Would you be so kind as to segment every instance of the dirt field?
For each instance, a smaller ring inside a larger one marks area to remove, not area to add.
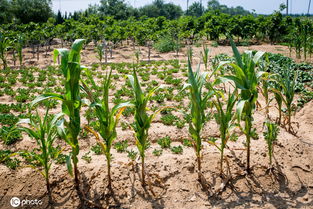
[[[271,172],[267,169],[268,161],[266,144],[262,134],[265,117],[265,109],[260,109],[254,113],[254,126],[259,134],[260,138],[252,141],[251,150],[252,154],[251,163],[253,167],[252,174],[247,176],[244,172],[246,155],[243,143],[245,139],[244,135],[240,136],[238,142],[229,142],[229,149],[225,152],[231,170],[230,179],[225,186],[219,175],[219,151],[209,143],[204,142],[202,164],[203,176],[209,187],[203,188],[197,180],[196,160],[193,148],[184,146],[183,154],[173,154],[170,150],[164,149],[162,155],[158,157],[152,154],[153,150],[161,147],[155,142],[161,137],[168,135],[173,141],[171,146],[182,145],[182,140],[189,137],[187,123],[183,129],[163,125],[158,117],[149,131],[151,143],[151,147],[147,150],[146,161],[146,168],[148,175],[149,186],[145,189],[140,184],[140,159],[132,163],[125,153],[119,153],[113,148],[112,174],[114,195],[109,197],[106,187],[107,183],[106,161],[104,155],[96,155],[91,152],[92,162],[88,163],[80,158],[90,151],[90,147],[96,144],[95,138],[90,136],[80,139],[79,167],[82,184],[82,190],[88,199],[92,200],[95,204],[110,208],[134,208],[138,209],[155,208],[173,208],[177,209],[208,208],[313,208],[313,100],[300,110],[293,119],[293,125],[297,134],[293,136],[281,127],[274,153],[275,170]],[[11,208],[10,199],[15,196],[24,199],[28,197],[41,199],[43,204],[35,208],[94,208],[89,205],[81,205],[77,194],[74,188],[73,180],[68,174],[65,165],[54,164],[51,170],[52,194],[54,204],[49,206],[46,191],[45,182],[41,175],[31,168],[25,167],[15,170],[11,170],[4,165],[0,165],[0,208]],[[109,58],[109,62],[130,62],[134,59],[132,46],[113,50],[113,58]],[[25,64],[42,68],[52,64],[52,52],[49,52],[47,58],[41,53],[39,62],[34,59],[27,48]],[[260,45],[247,47],[239,47],[240,51],[252,49],[289,55],[288,48],[284,46],[268,45]],[[0,143],[0,149],[10,149],[14,151],[21,149],[32,149],[36,142],[25,136],[23,140],[9,146]],[[131,145],[127,149],[136,151],[132,130],[123,130],[119,125],[118,129],[118,141],[127,139]],[[218,137],[218,125],[212,120],[205,127],[202,136],[205,142],[211,136]],[[88,48],[82,52],[82,64],[89,65],[98,62],[95,53]],[[153,51],[151,60],[167,60],[177,58],[174,53],[160,54]],[[227,46],[220,46],[216,48],[210,47],[212,57],[221,53],[232,54],[231,48]],[[277,117],[277,110],[271,106],[270,113],[272,120]],[[141,48],[141,59],[146,60],[146,48]],[[202,48],[194,48],[194,57],[198,57]],[[179,55],[179,59],[185,60],[186,48]],[[0,97],[2,103],[12,103],[8,98]],[[176,76],[179,78],[183,76],[180,71]],[[260,104],[264,103],[262,96],[260,96]],[[65,146],[64,142],[58,141],[61,145]],[[119,83],[125,83],[121,78]],[[151,76],[152,80],[157,78]],[[65,152],[69,151],[68,146]]]

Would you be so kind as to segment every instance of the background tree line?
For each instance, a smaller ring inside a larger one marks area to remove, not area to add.
[[[135,8],[125,2],[125,0],[101,0],[99,4],[91,5],[85,10],[77,11],[73,13],[66,13],[62,15],[60,12],[54,14],[51,8],[52,4],[51,0],[0,0],[0,24],[13,22],[20,23],[26,23],[33,22],[37,23],[42,22],[46,22],[49,18],[53,17],[57,19],[56,23],[62,23],[64,19],[73,18],[77,20],[80,16],[98,15],[101,16],[111,16],[118,20],[125,20],[130,17],[134,17],[137,19],[144,16],[151,17],[156,17],[163,16],[169,19],[176,19],[184,15],[199,17],[208,11],[218,10],[224,13],[232,15],[247,15],[251,13],[240,6],[236,7],[228,7],[219,3],[218,0],[213,0],[209,1],[207,6],[202,5],[201,1],[188,5],[187,11],[183,11],[181,7],[172,3],[167,3],[163,0],[155,0],[151,3],[139,8]]]

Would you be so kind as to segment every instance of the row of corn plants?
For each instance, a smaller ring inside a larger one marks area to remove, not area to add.
[[[58,135],[71,147],[71,151],[67,156],[66,161],[69,174],[73,176],[76,190],[80,193],[80,185],[78,164],[79,144],[79,135],[82,131],[81,124],[81,105],[86,105],[93,111],[99,123],[98,127],[94,129],[87,125],[83,127],[94,135],[106,158],[108,187],[112,191],[111,163],[112,159],[111,152],[112,145],[117,136],[116,126],[125,108],[130,107],[135,108],[134,122],[132,126],[134,133],[135,143],[138,149],[141,160],[141,177],[142,185],[146,186],[145,157],[145,152],[149,145],[149,129],[153,120],[159,112],[169,107],[162,107],[151,114],[148,110],[149,103],[154,93],[162,86],[157,86],[146,92],[142,89],[134,66],[132,75],[127,76],[133,91],[134,100],[117,104],[111,108],[109,104],[112,70],[108,72],[104,78],[103,87],[103,94],[101,99],[93,90],[98,88],[89,70],[80,64],[80,54],[85,40],[80,39],[74,42],[71,49],[58,49],[54,51],[54,58],[61,57],[60,68],[65,79],[64,84],[64,94],[48,93],[39,96],[31,103],[32,107],[46,100],[59,100],[62,104],[62,111],[53,117],[49,114],[49,108],[42,118],[38,112],[36,117],[22,120],[17,124],[19,129],[27,133],[36,140],[39,150],[39,154],[33,154],[43,168],[41,172],[46,179],[48,194],[50,194],[49,172],[52,162],[61,152],[52,145]],[[251,152],[251,139],[255,138],[256,130],[253,126],[253,116],[258,104],[258,88],[262,87],[267,107],[273,99],[266,98],[273,94],[275,99],[284,102],[287,108],[287,118],[288,130],[291,131],[291,120],[296,78],[292,79],[287,79],[282,75],[266,73],[260,64],[263,58],[264,52],[246,52],[241,55],[231,39],[232,48],[234,53],[235,62],[223,62],[212,71],[201,72],[199,65],[196,71],[192,71],[192,53],[189,51],[188,64],[188,83],[182,88],[189,90],[190,103],[191,107],[189,125],[189,131],[195,151],[199,178],[201,173],[201,151],[203,147],[203,136],[202,132],[205,127],[205,123],[210,119],[210,113],[214,110],[214,117],[219,127],[220,137],[220,143],[213,139],[208,141],[217,147],[221,154],[220,161],[220,171],[222,176],[225,149],[229,140],[236,140],[235,128],[239,128],[246,138],[247,163],[246,167],[247,173],[251,172],[250,164]],[[278,125],[270,121],[270,116],[264,124],[265,129],[264,136],[268,146],[270,165],[272,165],[273,147],[277,138],[279,130]],[[207,63],[208,49],[204,48],[203,60]],[[219,88],[221,84],[225,84],[227,82],[231,83],[229,89],[225,92],[226,87]],[[87,80],[82,80],[81,75],[82,70],[86,72]],[[87,96],[87,101],[82,99],[82,90]],[[226,73],[217,73],[227,67]],[[209,86],[208,91],[202,90],[205,85]],[[24,123],[29,124],[28,128],[19,125]],[[280,112],[282,105],[278,104]]]

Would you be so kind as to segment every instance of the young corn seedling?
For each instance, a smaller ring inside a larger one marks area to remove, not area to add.
[[[235,135],[231,133],[231,129],[236,126],[235,122],[235,114],[234,107],[237,101],[236,97],[237,93],[235,90],[233,93],[229,93],[226,102],[226,109],[222,107],[224,107],[224,102],[220,100],[224,99],[223,98],[223,93],[221,92],[216,92],[215,97],[216,95],[216,99],[213,103],[217,111],[214,115],[216,122],[219,126],[220,136],[221,142],[219,146],[213,141],[210,142],[217,147],[221,154],[220,159],[220,174],[222,177],[223,173],[223,172],[224,150],[227,145],[227,142],[232,139],[236,138],[236,136]]]
[[[276,80],[282,91],[279,91],[279,89],[273,89],[273,91],[278,95],[274,95],[281,98],[278,98],[284,103],[287,109],[287,116],[288,132],[293,133],[294,133],[294,130],[292,129],[291,118],[293,110],[293,102],[295,94],[295,90],[297,83],[297,73],[294,73],[291,77],[290,74],[292,74],[290,70],[286,69],[282,71],[282,73],[276,76]]]
[[[266,121],[264,124],[264,125],[266,129],[264,133],[263,133],[265,141],[266,141],[268,148],[269,164],[271,170],[272,168],[272,160],[274,152],[274,145],[277,140],[277,137],[279,133],[279,129],[278,125],[269,121]]]
[[[152,121],[155,117],[163,108],[160,109],[150,115],[147,112],[147,105],[155,91],[161,87],[156,87],[151,90],[146,94],[144,94],[141,88],[137,75],[135,68],[133,70],[133,75],[128,76],[130,83],[134,93],[135,99],[134,103],[135,107],[135,113],[134,117],[135,121],[133,127],[135,134],[136,145],[138,149],[141,158],[142,176],[142,185],[144,186],[146,185],[145,180],[145,168],[144,170],[145,151],[149,145],[148,134],[149,129]]]
[[[17,36],[15,47],[17,52],[20,65],[21,67],[23,64],[23,47],[25,43],[25,40],[23,36],[22,35],[18,35],[18,38]]]
[[[205,70],[208,70],[209,53],[209,50],[207,46],[205,45],[203,45],[203,52],[201,53],[202,55],[202,60],[205,66]]]
[[[81,72],[84,68],[80,64],[80,53],[82,49],[84,43],[84,39],[75,40],[70,50],[66,49],[58,49],[54,50],[54,62],[59,54],[61,57],[61,63],[60,67],[63,73],[65,80],[65,93],[64,95],[53,93],[46,93],[38,97],[32,102],[32,106],[37,103],[48,99],[60,100],[62,103],[62,112],[64,116],[67,116],[67,118],[63,118],[58,124],[57,130],[59,134],[72,149],[71,153],[67,157],[67,167],[70,175],[72,176],[74,172],[75,189],[79,192],[79,174],[77,164],[78,164],[79,144],[78,137],[81,130],[80,123],[80,113],[82,102],[80,95],[80,78]]]
[[[3,68],[4,69],[8,68],[7,67],[7,53],[11,48],[11,42],[8,37],[5,37],[4,34],[0,33],[0,59],[2,60]]]
[[[274,95],[275,100],[277,104],[277,107],[279,115],[277,121],[277,122],[280,126],[281,122],[282,114],[282,107],[283,101],[282,96],[280,92],[282,91],[282,89],[280,85],[278,83],[274,82],[273,84],[273,88],[270,89],[270,90]]]
[[[265,54],[265,61],[259,66],[262,71],[264,71],[264,72],[260,78],[261,84],[262,84],[260,88],[259,86],[259,89],[265,100],[265,105],[266,117],[268,121],[269,119],[269,109],[271,100],[269,96],[270,88],[272,80],[273,82],[272,76],[273,78],[273,74],[266,72],[266,70],[268,66],[269,63],[268,54]]]
[[[134,54],[136,60],[137,66],[139,64],[140,60],[140,56],[141,54],[140,49],[137,49]]]
[[[98,131],[102,139],[102,141],[96,132],[90,127],[86,125],[86,129],[90,132],[95,135],[97,141],[101,147],[107,161],[108,183],[108,189],[112,190],[111,169],[111,148],[113,143],[117,136],[116,127],[118,123],[120,117],[125,108],[131,106],[130,102],[125,103],[121,103],[116,105],[111,109],[109,107],[109,92],[111,81],[112,69],[105,77],[103,84],[103,95],[102,100],[99,99],[95,92],[93,93],[88,86],[86,82],[83,82],[83,88],[86,93],[88,98],[91,102],[90,107],[94,109],[99,123]],[[87,75],[94,88],[96,86],[95,82],[92,77],[91,73],[87,69]]]
[[[53,118],[48,114],[49,110],[48,108],[43,118],[39,116],[38,111],[36,116],[32,116],[27,119],[21,119],[17,124],[17,129],[26,132],[31,138],[35,139],[38,147],[39,152],[29,152],[23,153],[39,162],[39,164],[43,169],[38,171],[43,175],[44,179],[45,178],[48,195],[51,202],[51,191],[49,179],[49,172],[52,164],[52,160],[56,159],[60,153],[53,145],[54,142],[57,136],[57,132],[56,125],[59,120],[62,116],[62,114],[56,114]],[[25,127],[19,126],[22,124],[26,124],[30,127]],[[33,168],[37,170],[36,166]]]
[[[246,136],[247,158],[247,163],[246,167],[247,173],[250,173],[250,141],[254,134],[252,129],[253,113],[256,107],[257,100],[258,96],[258,89],[257,89],[260,79],[264,72],[257,72],[257,65],[265,52],[258,52],[253,55],[252,51],[245,52],[242,56],[239,52],[232,39],[230,40],[232,47],[236,62],[234,63],[229,63],[233,70],[233,73],[234,74],[220,77],[221,81],[225,82],[230,81],[235,83],[236,88],[240,90],[240,94],[236,109],[237,113],[238,122],[242,131]],[[244,127],[240,126],[240,121],[244,121]]]
[[[104,50],[104,45],[102,44],[98,44],[96,47],[97,58],[98,58],[100,62],[101,64],[104,56],[105,51]]]
[[[207,120],[207,116],[205,113],[205,108],[206,110],[208,100],[213,96],[214,92],[210,90],[208,93],[204,94],[202,91],[204,84],[205,84],[208,73],[205,72],[203,73],[200,72],[200,66],[199,64],[196,73],[192,70],[190,57],[188,57],[188,83],[184,85],[183,90],[187,88],[190,90],[191,113],[191,119],[189,123],[189,132],[191,136],[193,141],[197,159],[199,180],[200,179],[201,169],[201,153],[202,145],[201,132],[205,123]]]

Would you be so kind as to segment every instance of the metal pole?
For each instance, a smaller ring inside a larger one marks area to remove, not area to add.
[[[308,11],[307,13],[309,16],[310,12],[311,0],[309,0]]]
[[[186,14],[188,15],[189,4],[189,0],[187,0],[187,10]]]
[[[286,15],[288,15],[289,5],[289,0],[287,0],[286,7]]]

